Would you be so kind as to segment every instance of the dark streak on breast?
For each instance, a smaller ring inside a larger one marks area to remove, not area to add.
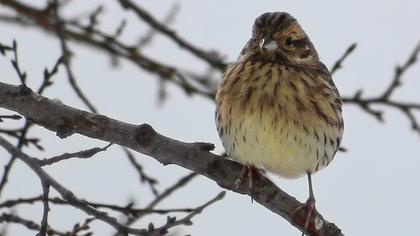
[[[294,98],[296,106],[298,112],[302,112],[307,110],[304,104],[301,99],[297,96],[294,96]]]

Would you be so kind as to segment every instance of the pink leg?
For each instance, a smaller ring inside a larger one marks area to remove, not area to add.
[[[297,208],[291,213],[291,218],[296,217],[298,212],[304,209],[306,214],[303,227],[306,231],[307,230],[309,226],[314,214],[316,211],[315,202],[315,198],[313,192],[312,184],[311,173],[308,172],[307,175],[308,175],[309,193],[309,197],[305,204]]]
[[[251,201],[253,201],[253,190],[254,180],[255,178],[260,176],[260,174],[257,168],[254,166],[250,164],[247,164],[242,168],[241,175],[237,180],[236,178],[234,185],[235,183],[235,185],[237,189],[244,179],[247,179],[248,181],[248,188],[250,189],[251,193]]]

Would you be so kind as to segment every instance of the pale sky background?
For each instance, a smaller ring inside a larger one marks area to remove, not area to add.
[[[280,1],[208,1],[186,0],[181,2],[181,10],[172,27],[192,43],[206,49],[217,49],[230,61],[234,61],[250,36],[253,19],[267,11],[287,11],[297,18],[313,42],[323,62],[330,67],[352,42],[358,42],[358,49],[344,62],[344,68],[335,74],[334,80],[342,95],[351,95],[361,87],[366,94],[376,95],[386,87],[393,76],[395,65],[403,63],[420,39],[420,4],[416,1]],[[346,235],[407,235],[417,231],[420,209],[418,180],[420,176],[420,136],[412,131],[406,117],[396,110],[386,110],[384,125],[356,107],[344,105],[345,130],[343,144],[349,151],[345,153],[339,153],[329,167],[314,175],[314,187],[318,210],[329,220],[336,223]],[[75,53],[73,67],[81,87],[102,114],[127,122],[138,124],[149,123],[158,131],[170,137],[185,141],[205,141],[215,143],[217,153],[223,152],[213,120],[214,103],[201,97],[186,97],[180,89],[169,86],[169,98],[163,106],[157,107],[157,78],[126,62],[116,69],[110,69],[110,57],[76,44],[69,44]],[[81,198],[100,202],[124,204],[133,199],[141,206],[151,200],[152,196],[147,187],[139,184],[138,177],[119,147],[115,146],[89,160],[70,160],[45,168],[55,178]],[[282,218],[256,203],[252,204],[249,197],[229,191],[224,200],[215,204],[193,219],[194,225],[181,228],[184,234],[205,236],[220,235],[299,235],[298,231]],[[58,40],[36,29],[23,29],[0,23],[0,43],[10,44],[14,38],[18,42],[21,68],[28,72],[28,84],[36,89],[41,82],[44,68],[52,66],[60,54]],[[46,157],[93,147],[106,143],[75,135],[62,141],[48,130],[37,128],[30,131],[30,136],[41,136],[46,152],[24,149],[32,155]],[[162,208],[194,207],[207,201],[222,189],[204,177],[200,177],[157,207]],[[163,36],[158,36],[145,53],[168,63],[202,71],[206,69],[205,65]],[[1,200],[13,198],[39,195],[42,191],[38,178],[21,162],[17,160]],[[132,42],[149,29],[131,14],[123,13],[114,0],[105,0],[105,13],[100,17],[101,28],[113,32],[123,18],[130,23],[123,36],[125,42]],[[163,166],[153,159],[143,155],[138,155],[139,160],[145,167],[146,172],[161,180],[160,189],[163,189],[188,172],[177,166]],[[76,221],[81,222],[87,217],[84,213],[71,207],[54,206],[49,216],[49,222],[56,229],[69,230]],[[76,97],[68,84],[63,68],[54,79],[55,85],[44,94],[50,98],[59,98],[63,103],[82,109],[87,109]],[[396,99],[420,102],[420,64],[416,65],[405,74],[403,87],[394,95]],[[302,201],[307,199],[307,179],[287,180],[274,176],[270,176],[281,188]],[[0,55],[0,81],[18,85],[18,79],[8,59]],[[141,1],[142,5],[160,19],[164,17],[173,1]],[[100,1],[79,1],[69,4],[68,15],[79,14],[95,8]],[[18,214],[40,223],[42,215],[42,205],[18,207]],[[100,221],[95,221],[92,226],[96,235],[110,235],[113,229]],[[19,225],[10,225],[9,235],[34,235],[35,231],[29,231]],[[159,227],[167,219],[158,215],[137,223],[136,227],[146,227],[151,220]],[[9,159],[9,155],[0,148],[0,163],[2,167]],[[43,1],[30,1],[42,5]],[[0,129],[6,125],[0,122]]]

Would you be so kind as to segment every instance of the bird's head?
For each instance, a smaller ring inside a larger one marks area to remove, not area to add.
[[[272,62],[293,64],[298,65],[314,65],[319,63],[319,59],[316,50],[308,37],[295,18],[289,14],[284,12],[270,12],[260,15],[255,21],[253,27],[252,37],[242,51],[239,60],[251,58],[258,60],[263,60]]]

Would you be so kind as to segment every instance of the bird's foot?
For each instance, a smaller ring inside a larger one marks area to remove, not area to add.
[[[242,184],[243,180],[247,180],[248,182],[248,188],[250,189],[251,193],[251,200],[253,203],[253,193],[254,179],[259,177],[260,175],[259,170],[254,166],[250,164],[247,164],[243,166],[240,177],[235,180],[234,184],[236,188],[240,188],[238,187]]]
[[[303,223],[303,229],[306,230],[307,230],[311,222],[311,220],[315,214],[316,210],[315,203],[315,199],[310,197],[306,202],[306,203],[296,208],[290,215],[294,222],[302,222],[298,217],[298,212],[303,211],[305,212],[305,217]],[[302,236],[304,235],[303,233]]]

